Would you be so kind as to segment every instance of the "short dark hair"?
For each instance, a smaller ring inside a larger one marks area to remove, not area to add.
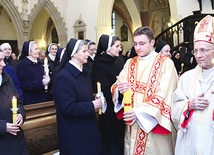
[[[134,36],[138,36],[143,34],[147,36],[149,39],[149,40],[153,40],[154,39],[154,35],[153,31],[150,27],[144,26],[146,27],[140,27],[136,29],[133,35]]]

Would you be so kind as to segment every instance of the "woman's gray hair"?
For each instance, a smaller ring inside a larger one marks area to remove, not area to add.
[[[78,40],[72,52],[71,57],[77,52],[80,50],[83,45],[87,45],[87,42],[82,40]]]

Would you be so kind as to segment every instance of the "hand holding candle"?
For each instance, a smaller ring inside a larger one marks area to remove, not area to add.
[[[13,96],[12,101],[12,113],[13,123],[16,123],[17,113],[18,110],[17,105],[17,98],[16,100],[15,96]]]
[[[101,83],[97,82],[97,94],[100,95],[101,91]],[[98,112],[100,116],[102,113],[102,108],[101,109],[100,107]]]
[[[130,88],[128,91],[124,92],[124,100],[123,98],[124,106],[124,112],[126,112],[132,109],[132,92]],[[126,122],[126,124],[130,124],[132,122]]]

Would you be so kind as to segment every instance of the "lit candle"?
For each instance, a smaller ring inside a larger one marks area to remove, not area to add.
[[[123,98],[124,106],[124,112],[126,112],[132,109],[132,99],[131,95],[132,97],[132,92],[130,88],[129,90],[124,93],[124,100]],[[126,124],[130,124],[132,122],[125,122]]]
[[[13,96],[12,101],[12,108],[15,109],[17,108],[17,98],[16,100],[15,96]]]
[[[101,91],[101,83],[97,82],[97,94],[100,95]],[[98,112],[100,116],[102,113],[102,108],[101,109],[100,107]]]
[[[16,100],[15,96],[13,96],[12,101],[12,115],[13,123],[16,123],[17,113],[17,109],[18,111],[17,106],[17,98]]]

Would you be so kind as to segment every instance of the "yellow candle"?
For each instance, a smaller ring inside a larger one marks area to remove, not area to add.
[[[97,82],[97,94],[99,95],[101,92],[101,83]],[[100,116],[102,113],[102,108],[99,108],[98,112]]]
[[[15,96],[13,96],[12,101],[12,107],[13,109],[17,108],[17,98],[16,100]]]
[[[12,101],[12,115],[13,123],[16,123],[17,113],[17,109],[18,111],[17,106],[17,98],[16,100],[15,96],[13,96]]]
[[[132,109],[132,99],[131,95],[132,97],[132,92],[130,88],[129,90],[124,93],[124,100],[123,98],[124,106],[124,112],[126,112]],[[126,124],[130,124],[132,122],[125,122]]]

